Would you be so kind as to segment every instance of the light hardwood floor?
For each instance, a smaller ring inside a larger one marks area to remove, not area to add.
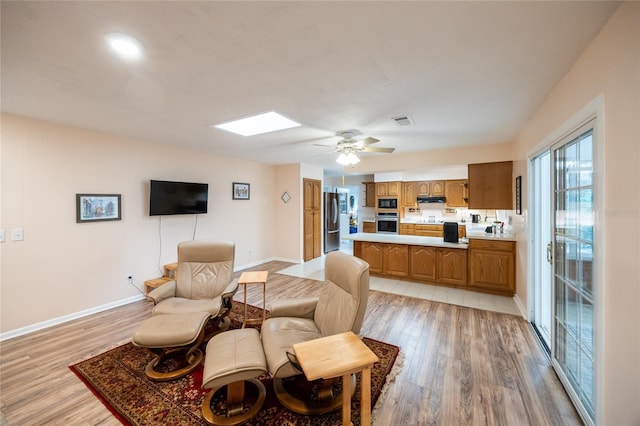
[[[577,425],[581,422],[547,360],[536,342],[527,322],[519,316],[486,311],[375,291],[371,291],[366,316],[361,333],[365,336],[400,346],[404,359],[403,368],[376,411],[375,425]],[[150,302],[141,301],[0,343],[0,425],[116,425],[120,424],[69,369],[69,365],[129,341],[138,324],[150,315]],[[277,274],[278,270],[291,265],[283,262],[271,262],[251,269],[271,271],[267,286],[267,307],[270,300],[316,295],[322,286],[322,282]],[[248,286],[248,303],[262,306],[262,286]],[[242,288],[234,299],[242,301]]]

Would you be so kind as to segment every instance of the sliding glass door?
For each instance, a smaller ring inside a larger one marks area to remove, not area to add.
[[[551,216],[551,155],[548,150],[531,161],[531,192],[533,200],[531,213],[532,235],[532,258],[531,281],[533,283],[531,297],[533,302],[531,308],[531,322],[549,355],[551,350],[552,328],[552,289],[551,254],[552,239]]]
[[[551,148],[554,179],[553,201],[554,211],[552,218],[554,255],[553,274],[554,302],[554,332],[552,350],[553,363],[584,419],[593,423],[595,402],[594,361],[594,283],[593,264],[595,244],[594,237],[594,197],[593,124],[589,123]]]
[[[531,233],[530,310],[532,326],[550,355],[552,364],[585,423],[593,425],[595,417],[595,392],[594,331],[594,254],[597,245],[594,236],[594,150],[592,121],[579,128],[530,161]]]

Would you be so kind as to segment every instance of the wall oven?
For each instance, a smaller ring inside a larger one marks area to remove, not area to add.
[[[395,198],[381,198],[379,199],[378,200],[378,209],[396,209],[398,208],[397,199]]]
[[[399,231],[399,221],[397,212],[379,212],[376,219],[376,233],[382,233],[397,234]]]

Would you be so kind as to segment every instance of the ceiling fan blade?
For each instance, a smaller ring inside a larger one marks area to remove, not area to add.
[[[371,152],[386,153],[390,153],[394,152],[395,148],[379,148],[365,147],[361,150],[364,152]]]
[[[377,139],[372,137],[368,137],[359,142],[359,145],[364,146],[365,146],[379,142],[381,141]]]
[[[324,144],[312,144],[315,146],[327,147],[332,148],[336,148],[336,145],[334,144],[330,145]]]

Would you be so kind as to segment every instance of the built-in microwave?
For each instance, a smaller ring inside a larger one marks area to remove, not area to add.
[[[379,198],[378,201],[378,208],[381,209],[396,209],[398,208],[397,199],[395,198]]]

